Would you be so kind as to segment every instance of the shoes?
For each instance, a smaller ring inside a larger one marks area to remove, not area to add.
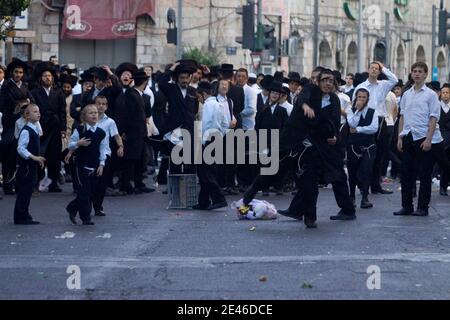
[[[198,204],[192,207],[193,210],[202,211],[208,211],[209,209],[209,207],[205,207]]]
[[[303,221],[303,217],[300,215],[296,215],[291,213],[290,210],[278,210],[278,214],[282,215],[283,216],[291,218],[299,221]]]
[[[425,217],[429,216],[429,213],[427,209],[419,209],[411,214],[414,216],[421,217]]]
[[[77,219],[76,221],[77,212],[70,211],[67,207],[66,210],[69,214],[69,218],[72,224],[77,225]]]
[[[145,187],[147,186],[142,186],[144,187],[135,188],[135,194],[148,194],[156,191],[154,190],[156,189]]]
[[[238,189],[237,191],[235,187],[227,187],[229,188],[225,188],[224,191],[225,194],[233,196],[235,195],[239,195]]]
[[[86,226],[91,226],[95,225],[95,223],[91,221],[83,221],[83,223],[82,224]]]
[[[413,211],[412,209],[408,209],[402,208],[400,211],[394,212],[394,216],[411,216],[413,215]]]
[[[221,202],[218,203],[214,204],[213,204],[210,206],[209,206],[208,210],[214,210],[228,207],[228,203],[225,201]]]
[[[105,196],[108,197],[117,197],[126,195],[126,192],[117,190],[116,189],[108,188],[107,189],[105,193]]]
[[[95,216],[100,217],[105,217],[106,215],[104,211],[102,210],[97,210],[99,211],[95,211]]]
[[[369,202],[370,201],[366,198],[367,199],[362,199],[361,204],[361,209],[368,209],[373,208],[373,204]]]
[[[348,214],[344,213],[342,210],[335,216],[330,217],[330,220],[335,221],[351,221],[356,220],[356,215],[354,214]]]
[[[52,186],[54,187],[49,187],[48,192],[51,193],[62,193],[62,189],[57,186]]]
[[[381,189],[372,189],[372,194],[373,194],[390,195],[394,193],[393,191],[385,189],[379,188]]]
[[[162,191],[163,196],[164,195],[168,195],[168,189],[164,189],[166,190]]]
[[[39,225],[40,223],[40,222],[32,220],[26,220],[22,221],[15,221],[14,224],[17,225]]]
[[[314,221],[305,220],[305,222],[304,222],[306,226],[307,229],[317,229],[318,227],[317,223]]]
[[[440,190],[440,195],[443,196],[449,197],[447,196],[449,196],[446,188],[442,188],[442,186]]]

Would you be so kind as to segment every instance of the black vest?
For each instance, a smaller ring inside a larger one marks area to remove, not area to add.
[[[40,154],[40,138],[38,134],[30,127],[27,125],[25,125],[21,132],[26,131],[28,131],[29,135],[29,142],[27,148],[27,149],[31,154],[35,156],[39,156]],[[18,164],[21,166],[27,165],[38,164],[37,163],[30,159],[27,160],[18,155]]]
[[[100,160],[100,145],[103,140],[106,136],[106,133],[100,128],[98,126],[95,132],[89,130],[84,126],[78,126],[77,129],[80,139],[84,138],[91,139],[91,144],[86,147],[79,147],[76,151],[76,155],[75,159],[78,166],[91,168],[95,169],[99,166]]]
[[[348,142],[349,145],[359,146],[363,146],[367,147],[375,143],[375,138],[376,134],[369,134],[355,133],[349,135]],[[361,117],[359,122],[358,127],[366,127],[371,125],[375,113],[375,109],[369,108],[364,119],[361,115]],[[352,112],[356,112],[355,108]]]

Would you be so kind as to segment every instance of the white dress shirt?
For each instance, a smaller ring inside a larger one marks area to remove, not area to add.
[[[226,131],[229,127],[229,123],[225,117],[224,113],[222,112],[220,103],[217,101],[216,97],[209,97],[203,104],[202,129],[202,143],[205,145],[210,139],[210,138],[214,132],[219,132],[223,137],[226,133]]]
[[[435,117],[439,122],[441,105],[435,92],[427,87],[425,84],[423,87],[417,91],[416,91],[414,86],[405,93],[401,101],[401,114],[404,119],[404,126],[403,130],[400,134],[401,137],[404,137],[411,133],[414,141],[417,141],[427,137],[430,119]],[[438,123],[432,139],[433,144],[441,143],[443,140]]]
[[[366,106],[363,110],[360,111],[358,110],[354,113],[352,109],[348,110],[347,115],[347,121],[349,125],[349,127],[357,130],[357,133],[365,134],[372,135],[370,134],[375,134],[378,132],[379,126],[378,114],[376,110],[375,110],[373,118],[371,124],[368,126],[360,127],[358,126],[361,119],[361,117],[365,118],[369,109],[370,108]]]
[[[107,158],[107,151],[109,147],[109,141],[106,136],[105,136],[100,145],[100,155],[99,159],[100,163],[100,166],[105,166],[105,162]],[[74,151],[78,149],[79,147],[77,144],[80,139],[78,129],[75,129],[70,139],[69,148],[69,150]],[[86,129],[86,130],[94,132],[97,130],[98,125],[91,126],[87,124],[85,125]],[[93,170],[96,168],[86,168],[89,169]]]
[[[337,92],[337,95],[340,101],[341,106],[341,110],[348,112],[349,108],[350,110],[352,106],[351,104],[351,100],[350,97],[346,94],[342,92]],[[346,123],[346,121],[345,117],[341,115],[341,125]]]
[[[245,102],[244,109],[241,113],[242,119],[243,130],[253,130],[255,127],[255,123],[257,108],[257,93],[254,89],[247,85],[243,87],[245,95]]]
[[[29,133],[27,130],[23,130],[20,134],[17,150],[19,156],[26,160],[28,160],[32,154],[27,150],[28,145],[30,141]],[[39,135],[39,130],[36,124],[30,123],[30,122],[26,124],[26,125]]]
[[[110,118],[105,114],[104,114],[102,118],[99,121],[97,125],[106,133],[106,138],[108,142],[108,146],[105,152],[107,156],[111,156],[112,152],[110,146],[110,142],[109,144],[110,139],[114,137],[119,135],[118,129],[116,124],[114,120]]]
[[[293,110],[293,105],[287,101],[282,104],[279,105],[284,108],[285,108],[289,117],[290,117],[291,114]]]
[[[359,89],[364,88],[370,92],[369,107],[375,109],[381,117],[386,117],[387,115],[386,105],[385,101],[388,94],[392,89],[398,82],[398,78],[388,69],[385,66],[381,71],[387,76],[388,80],[377,81],[377,82],[372,84],[368,80],[358,86],[355,90],[353,97],[353,101],[357,100],[356,99],[356,93]]]
[[[385,118],[387,126],[394,126],[395,124],[394,114],[398,109],[397,98],[395,94],[391,91],[387,94],[386,101],[386,107],[387,115]]]
[[[448,103],[443,102],[445,101],[440,101],[442,109],[446,114],[450,111],[450,102]]]
[[[225,118],[227,122],[227,129],[229,129],[232,119],[228,102],[228,98],[220,95],[217,96],[217,101],[219,102],[221,109],[221,111]]]
[[[354,87],[352,84],[352,86],[343,85],[345,86],[340,87],[340,90],[344,93],[349,93],[352,89],[353,91]]]
[[[27,123],[27,121],[22,117],[21,117],[16,121],[15,126],[15,130],[14,135],[17,140],[19,139],[19,136],[22,131],[22,130]],[[37,132],[39,136],[41,136],[43,135],[43,131],[39,121],[35,123],[37,124],[33,124],[37,127],[38,131]]]
[[[144,94],[148,95],[150,98],[151,107],[153,108],[155,101],[154,93],[153,92],[149,86],[147,86],[144,92]]]

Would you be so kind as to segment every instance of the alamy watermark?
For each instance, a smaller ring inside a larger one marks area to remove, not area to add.
[[[371,275],[370,276],[367,280],[367,288],[370,290],[381,290],[381,268],[378,266],[374,265],[367,267],[367,274]]]
[[[75,265],[71,265],[67,267],[66,273],[71,275],[67,278],[66,285],[69,290],[81,290],[81,270],[79,266]]]

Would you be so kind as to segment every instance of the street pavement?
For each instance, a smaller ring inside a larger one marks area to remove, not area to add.
[[[106,218],[95,218],[96,225],[91,227],[72,226],[64,209],[73,196],[67,184],[64,194],[44,194],[32,199],[31,212],[42,224],[38,226],[14,226],[12,222],[14,197],[5,197],[0,202],[0,299],[169,299],[259,300],[362,299],[450,299],[450,199],[441,197],[434,191],[429,218],[394,217],[392,212],[400,208],[400,194],[396,185],[394,196],[370,196],[376,208],[366,211],[358,210],[358,220],[350,222],[332,222],[328,218],[338,212],[331,188],[320,191],[318,230],[307,230],[302,223],[282,217],[275,221],[239,221],[231,208],[210,212],[167,210],[168,199],[160,190],[155,194],[107,199],[105,204]],[[68,266],[77,266],[80,271],[80,290],[71,290],[67,284],[72,271]],[[266,198],[283,210],[288,207],[291,195]],[[374,275],[368,274],[368,269],[380,271]],[[230,204],[239,197],[228,197]]]

